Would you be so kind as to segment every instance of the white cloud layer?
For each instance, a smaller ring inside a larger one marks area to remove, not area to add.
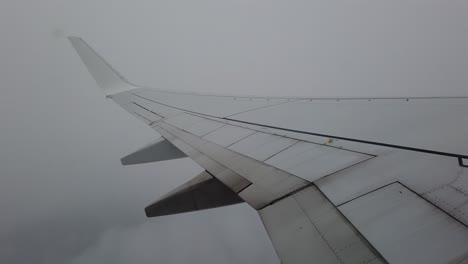
[[[100,235],[97,241],[72,260],[69,264],[110,263],[210,263],[279,263],[265,234],[255,212],[244,205],[237,205],[229,207],[176,216],[170,216],[148,221],[139,225],[125,228],[110,228]]]

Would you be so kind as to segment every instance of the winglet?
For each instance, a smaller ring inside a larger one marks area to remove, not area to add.
[[[82,39],[79,37],[70,36],[68,38],[80,57],[90,73],[93,77],[97,83],[103,90],[107,97],[111,96],[118,93],[130,90],[137,88],[128,82],[123,76],[114,69],[95,51]]]

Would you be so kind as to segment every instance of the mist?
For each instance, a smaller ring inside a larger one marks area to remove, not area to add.
[[[155,132],[106,99],[65,37],[72,35],[82,37],[130,81],[146,87],[199,92],[283,96],[467,96],[468,73],[468,1],[352,1],[221,1],[217,0],[112,1],[6,0],[0,6],[0,79],[1,83],[0,110],[0,263],[280,263],[255,210],[244,204],[185,214],[147,219],[143,208],[203,170],[189,159],[123,167],[120,163],[121,158],[158,137]]]

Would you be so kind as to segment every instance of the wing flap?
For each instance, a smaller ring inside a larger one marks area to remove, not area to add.
[[[205,171],[204,171],[191,180],[170,192],[152,204],[145,208],[146,217],[154,217],[175,214],[208,209],[235,204],[244,202],[235,193]]]
[[[339,207],[341,211],[390,263],[460,263],[467,258],[468,230],[464,225],[429,203],[399,183],[393,183],[384,187],[362,196]]]
[[[122,165],[130,165],[146,163],[156,162],[176,159],[188,157],[185,154],[164,138],[160,138],[146,146],[122,158],[121,161]]]
[[[374,156],[325,145],[317,144],[274,135],[242,127],[224,123],[220,120],[208,119],[203,117],[190,114],[180,114],[176,116],[166,119],[161,124],[167,123],[176,128],[195,134],[199,132],[199,128],[194,124],[209,124],[204,132],[207,134],[201,136],[201,140],[213,143],[217,146],[226,147],[234,151],[289,173],[305,180],[309,182],[313,182],[321,178],[375,157]]]
[[[252,184],[238,192],[239,196],[243,197],[245,201],[253,207],[257,209],[261,208],[278,199],[308,184],[305,180],[299,178],[248,157],[239,154],[231,150],[189,133],[165,122],[161,122],[153,126],[156,130],[171,141],[168,137],[173,137],[178,139],[219,164],[233,172],[240,177],[247,180]],[[257,199],[245,199],[243,193],[253,188],[261,190],[262,195],[255,198]],[[219,175],[208,168],[205,168],[216,177],[222,181],[219,177],[225,175]],[[185,153],[197,162],[197,153],[191,154]],[[202,166],[205,165],[198,163]]]
[[[310,186],[282,200],[259,211],[260,216],[275,247],[283,263],[304,263],[304,259],[310,262],[329,263],[386,263],[379,254],[365,240],[333,205],[323,195],[315,186]]]

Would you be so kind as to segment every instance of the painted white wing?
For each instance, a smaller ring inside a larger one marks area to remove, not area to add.
[[[184,186],[163,201],[154,204],[164,204],[164,210],[152,206],[152,215],[211,208],[237,202],[236,196],[257,210],[283,263],[458,263],[468,260],[468,173],[466,167],[468,155],[468,98],[288,98],[220,95],[179,92],[142,88],[130,84],[79,38],[71,37],[71,42],[97,82],[104,90],[107,96],[147,124],[165,138],[165,146],[174,146],[183,153],[175,155],[173,151],[153,150],[145,149],[132,156],[132,164],[150,160],[145,153],[156,153],[157,160],[188,156],[206,170],[203,181],[195,179],[200,189],[209,190],[202,208],[188,206],[191,197]]]

